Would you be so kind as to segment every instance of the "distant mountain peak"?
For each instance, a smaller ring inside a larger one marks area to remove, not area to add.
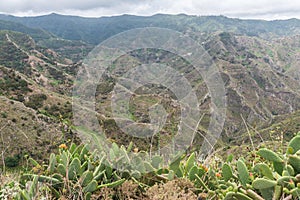
[[[57,13],[53,12],[48,15],[60,15]]]
[[[175,15],[167,14],[158,14],[151,16],[138,16],[126,14],[119,16],[93,18],[59,14],[54,12],[50,13],[51,14],[34,17],[17,17],[0,15],[0,20],[11,21],[20,23],[30,28],[40,29],[44,30],[64,39],[71,40],[83,41],[87,43],[96,45],[113,35],[131,29],[152,26],[167,28],[179,31],[185,30],[188,27],[194,30],[199,30],[211,33],[216,31],[229,32],[251,36],[256,36],[263,37],[267,39],[276,37],[289,36],[299,34],[300,30],[300,20],[295,19],[270,21],[262,20],[246,20],[235,18],[230,18],[222,15],[218,16],[200,16],[180,14]]]

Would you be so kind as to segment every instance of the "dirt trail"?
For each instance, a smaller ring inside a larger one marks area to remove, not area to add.
[[[24,53],[29,57],[30,55],[17,44],[13,41],[11,39],[7,33],[6,32],[6,37],[8,42],[12,43],[16,48],[20,50]]]

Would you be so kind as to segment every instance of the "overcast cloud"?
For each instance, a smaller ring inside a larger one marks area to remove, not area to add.
[[[109,0],[29,0],[0,0],[0,12],[3,13],[21,16],[28,16],[46,14],[54,12],[62,14],[73,15],[77,15],[89,17],[96,17],[126,14],[143,15],[152,15],[158,13],[178,14],[183,13],[193,15],[225,15],[231,17],[259,19],[275,19],[300,18],[300,1],[296,0],[262,0],[258,1],[236,0]]]

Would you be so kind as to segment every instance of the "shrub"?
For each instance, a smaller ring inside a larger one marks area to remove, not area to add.
[[[17,155],[10,157],[6,157],[4,161],[5,161],[5,164],[6,166],[11,168],[16,167],[19,165],[19,161],[20,161],[19,157]]]
[[[43,106],[43,102],[47,99],[47,96],[44,94],[34,94],[30,96],[29,97],[29,101],[24,103],[25,105],[25,106],[35,109],[41,108]]]
[[[2,119],[3,118],[7,118],[7,113],[5,112],[1,112]]]

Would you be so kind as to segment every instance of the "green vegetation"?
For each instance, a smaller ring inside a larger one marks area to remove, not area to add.
[[[6,157],[4,161],[7,167],[13,168],[18,166],[19,165],[20,155],[15,155],[12,157]]]
[[[23,104],[26,106],[34,109],[42,108],[41,107],[43,106],[43,102],[47,99],[47,96],[44,94],[34,94],[29,96],[29,100]]]
[[[0,94],[9,97],[9,98],[17,100],[21,102],[24,102],[24,96],[28,93],[33,91],[29,88],[29,84],[19,75],[14,70],[3,67],[0,66],[0,74],[2,75],[0,78]]]
[[[193,190],[179,192],[189,194],[192,199],[197,196],[206,199],[234,199],[257,200],[270,199],[279,200],[284,198],[295,199],[300,198],[300,132],[284,147],[286,153],[275,152],[266,148],[262,148],[254,152],[250,152],[252,159],[246,160],[241,157],[236,160],[231,154],[226,160],[212,159],[207,166],[197,159],[195,151],[188,156],[180,155],[174,157],[170,163],[166,166],[161,156],[155,155],[151,157],[146,153],[131,149],[132,143],[126,148],[113,143],[108,155],[96,151],[90,152],[87,145],[76,145],[72,143],[69,148],[62,143],[58,154],[52,153],[47,164],[40,164],[31,158],[28,160],[33,169],[27,168],[21,175],[19,182],[13,181],[1,186],[0,195],[4,195],[8,188],[15,192],[10,195],[16,199],[29,199],[46,197],[51,198],[84,199],[95,199],[102,192],[108,189],[110,194],[106,199],[114,199],[120,197],[120,189],[125,185],[136,185],[135,193],[139,193],[138,199],[146,198],[148,194],[154,194],[153,199],[165,198],[172,186],[164,189],[164,195],[158,191],[161,186],[180,182]],[[30,186],[29,190],[25,189],[25,185]],[[12,189],[18,186],[17,192]],[[139,155],[143,155],[144,161]],[[118,170],[113,168],[118,166]]]
[[[299,20],[268,21],[232,19],[220,16],[203,17],[180,15],[157,15],[149,17],[125,16],[92,19],[51,14],[50,16],[21,18],[0,15],[5,21],[0,21],[0,148],[1,157],[0,199],[144,199],[148,200],[175,199],[237,199],[241,200],[260,199],[272,199],[276,200],[299,199],[300,181],[300,135],[296,136],[292,133],[300,131],[300,110],[298,53],[300,48],[299,37]],[[184,32],[203,45],[219,69],[225,85],[228,103],[226,121],[222,135],[216,146],[216,152],[206,160],[200,160],[197,151],[203,140],[210,122],[211,108],[211,98],[207,87],[200,74],[193,77],[194,70],[183,58],[165,50],[143,49],[134,51],[117,59],[107,71],[96,91],[96,110],[98,119],[108,139],[101,140],[111,144],[109,150],[103,149],[92,151],[78,139],[76,131],[84,132],[88,135],[95,135],[83,126],[73,131],[71,93],[78,68],[82,67],[82,60],[96,44],[115,34],[133,28],[146,27],[150,25]],[[165,64],[182,73],[196,90],[200,109],[204,114],[192,144],[185,155],[170,155],[170,161],[166,163],[161,156],[145,152],[147,150],[158,150],[171,142],[179,126],[181,107],[173,93],[163,86],[151,84],[138,88],[129,103],[129,117],[139,123],[149,123],[151,119],[148,109],[161,104],[168,114],[165,126],[152,138],[138,138],[123,133],[112,117],[111,102],[112,94],[118,79],[134,66],[154,62]],[[234,154],[227,157],[227,152]],[[252,143],[252,151],[248,146]]]
[[[49,32],[59,37],[69,40],[83,41],[92,44],[98,44],[104,40],[114,35],[127,30],[135,28],[150,27],[148,26],[168,28],[180,31],[188,29],[209,33],[218,31],[233,32],[250,36],[261,36],[267,38],[278,36],[285,36],[298,33],[299,29],[294,27],[299,27],[300,21],[296,19],[271,21],[255,20],[247,20],[233,19],[222,16],[206,16],[170,15],[158,14],[153,16],[145,17],[127,15],[110,17],[94,18],[85,18],[74,16],[65,16],[57,14],[51,14],[41,17],[28,17],[26,18],[0,15],[0,19],[7,21],[0,21],[0,25],[6,29],[22,32],[27,32],[37,39],[49,38]],[[56,41],[51,40],[51,45],[56,45]],[[19,26],[24,23],[27,27],[21,26]],[[46,30],[43,33],[40,29]]]
[[[37,41],[51,38],[51,34],[47,32],[40,29],[30,28],[20,23],[11,22],[7,21],[0,20],[0,29],[3,30],[9,30],[23,33],[31,35]]]
[[[21,72],[25,73],[26,71],[27,66],[26,65],[26,59],[28,59],[28,55],[14,45],[15,44],[9,41],[10,39],[9,32],[0,30],[0,47],[1,45],[0,52],[0,65],[2,65],[6,67],[16,69]],[[20,33],[10,32],[15,35],[15,34],[20,35]]]

